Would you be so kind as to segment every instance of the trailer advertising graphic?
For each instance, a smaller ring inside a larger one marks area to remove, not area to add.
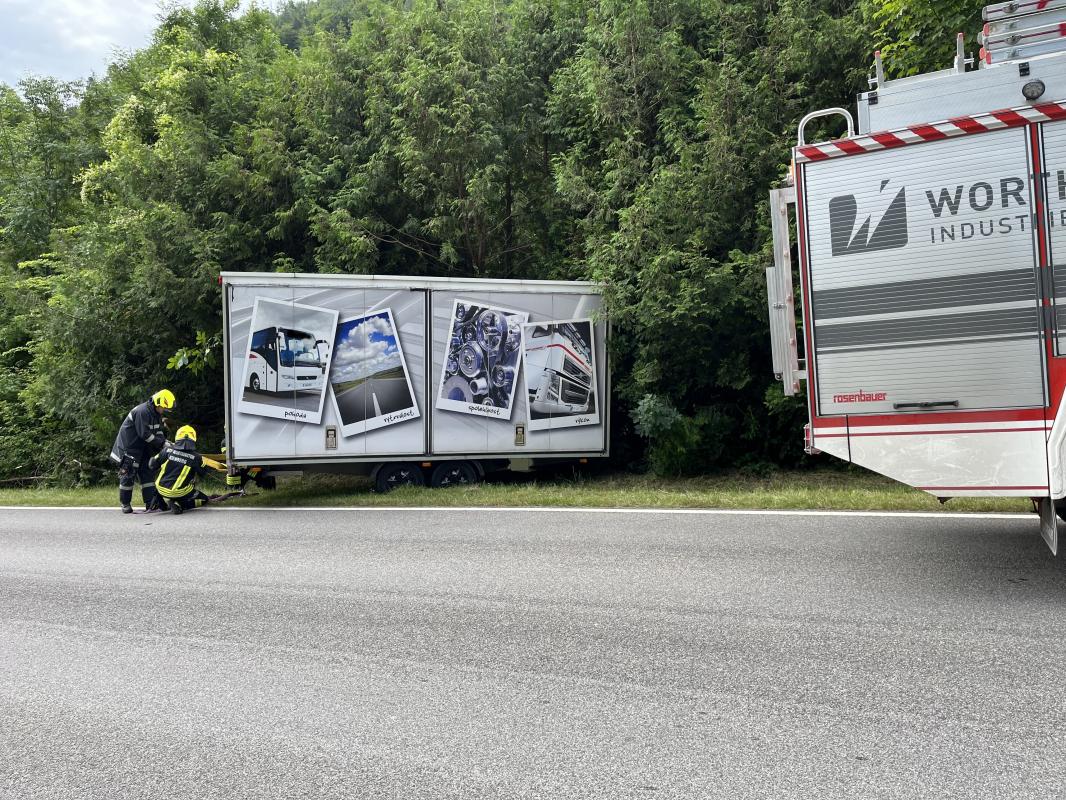
[[[519,371],[521,351],[521,325],[527,321],[529,313],[496,307],[479,305],[474,300],[456,299],[453,306],[449,339],[444,345],[445,356],[436,404],[438,409],[506,420],[510,420]]]
[[[342,436],[348,436],[418,418],[420,414],[391,309],[386,308],[368,315],[342,319],[337,326],[333,349],[333,361],[329,376],[331,401],[340,422]]]
[[[608,416],[603,406],[607,378],[606,322],[597,319],[602,299],[595,286],[565,283],[527,286],[519,282],[429,279],[368,276],[263,275],[226,275],[229,436],[237,459],[308,462],[327,457],[332,463],[495,454],[594,454],[606,451]]]
[[[529,431],[599,424],[599,410],[597,405],[592,321],[588,318],[560,321],[530,323],[522,326],[524,364],[523,371],[529,410]]]
[[[258,297],[254,307],[241,396],[238,411],[243,413],[313,424],[320,423],[332,352],[333,332],[336,327],[337,311]]]

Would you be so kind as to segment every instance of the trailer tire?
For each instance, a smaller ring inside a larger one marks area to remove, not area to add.
[[[259,391],[260,385],[260,381],[257,375],[253,373],[249,380],[249,388],[253,391]]]
[[[391,462],[382,465],[378,470],[375,479],[375,487],[378,492],[385,493],[401,486],[425,486],[424,474],[418,465],[407,462]]]
[[[262,475],[254,478],[253,481],[258,488],[265,491],[274,491],[277,487],[277,480],[275,475]]]
[[[1053,504],[1057,515],[1061,520],[1066,521],[1066,498],[1055,500],[1054,499]]]
[[[452,461],[438,464],[432,471],[430,482],[431,488],[446,488],[454,486],[476,484],[478,480],[478,472],[472,464],[466,461]]]

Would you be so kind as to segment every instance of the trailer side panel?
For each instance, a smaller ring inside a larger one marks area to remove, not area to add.
[[[597,287],[580,283],[378,278],[372,276],[226,275],[227,418],[231,458],[236,464],[297,464],[505,456],[605,455],[608,414],[606,324],[599,316],[601,298]]]

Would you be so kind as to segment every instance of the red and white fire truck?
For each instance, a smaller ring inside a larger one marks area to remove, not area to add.
[[[877,53],[869,90],[858,96],[857,119],[841,107],[814,112],[800,121],[792,185],[771,191],[775,265],[766,271],[775,370],[788,395],[806,391],[810,414],[805,440],[809,451],[829,453],[945,499],[958,496],[1025,496],[1038,501],[1042,532],[1053,552],[1057,551],[1056,503],[1066,495],[1066,137],[1066,0],[1019,0],[985,7],[980,59],[966,59],[960,33],[955,64],[947,70],[888,81]],[[811,120],[832,115],[843,117],[848,127],[844,138],[810,144],[804,138]],[[789,211],[794,206],[801,302],[794,297]]]

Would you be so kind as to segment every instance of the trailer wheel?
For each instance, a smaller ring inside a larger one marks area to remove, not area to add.
[[[1061,520],[1066,521],[1066,498],[1053,501],[1056,513]]]
[[[253,373],[249,380],[249,388],[253,391],[259,391],[260,385],[260,381],[257,375]]]
[[[253,481],[257,487],[265,491],[274,491],[277,487],[276,476],[272,475],[262,475],[254,478]]]
[[[453,486],[474,484],[478,482],[477,470],[468,462],[461,461],[439,463],[433,470],[429,481],[432,488],[445,488]]]
[[[422,470],[415,464],[404,462],[393,462],[382,465],[376,476],[375,485],[378,492],[384,493],[401,486],[424,486],[425,482]]]

